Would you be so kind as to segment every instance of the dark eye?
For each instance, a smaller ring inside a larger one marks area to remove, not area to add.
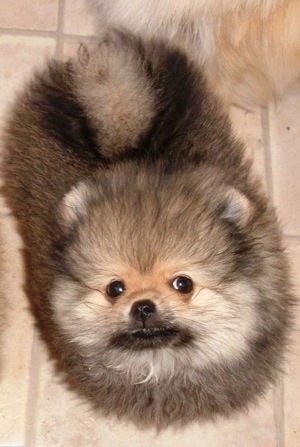
[[[115,298],[122,294],[125,290],[125,286],[123,282],[119,280],[114,280],[116,281],[113,281],[107,286],[106,291],[107,295],[112,298]]]
[[[172,287],[182,294],[186,294],[191,292],[193,289],[193,283],[191,279],[187,277],[183,276],[177,276],[172,282]]]

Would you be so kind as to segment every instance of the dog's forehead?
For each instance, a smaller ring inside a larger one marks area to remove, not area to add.
[[[169,267],[157,264],[155,264],[152,268],[146,271],[143,271],[139,269],[133,268],[126,268],[120,271],[120,276],[127,280],[127,281],[133,285],[136,285],[140,287],[150,287],[156,284],[167,281],[175,275],[177,270],[179,270],[171,266]]]
[[[158,262],[146,271],[130,265],[119,269],[119,276],[131,286],[141,289],[146,288],[152,288],[158,285],[166,284],[167,285],[178,276],[185,276],[190,277],[196,280],[196,282],[200,282],[208,276],[205,271],[197,266],[191,265],[188,260],[180,259],[174,259],[167,262]]]
[[[157,268],[157,269],[154,268],[146,272],[142,272],[136,269],[132,268],[132,269],[129,268],[120,273],[121,278],[125,281],[126,285],[133,289],[143,290],[144,289],[152,289],[159,285],[168,281],[169,277],[169,272],[166,270]]]

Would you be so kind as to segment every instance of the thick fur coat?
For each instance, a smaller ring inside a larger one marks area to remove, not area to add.
[[[287,266],[275,213],[262,191],[261,183],[251,173],[251,163],[245,158],[243,146],[233,135],[228,117],[218,100],[211,94],[201,73],[181,52],[159,41],[143,41],[129,34],[111,32],[93,48],[81,48],[78,59],[61,62],[52,61],[45,70],[36,74],[16,103],[7,127],[5,164],[4,168],[8,200],[19,221],[27,252],[27,286],[42,332],[56,355],[81,389],[102,412],[126,418],[143,427],[152,425],[159,428],[229,414],[255,401],[277,377],[281,368],[289,332],[292,300]]]
[[[189,53],[203,68],[214,91],[218,92],[226,103],[233,103],[246,108],[260,104],[265,106],[270,101],[279,98],[287,91],[299,88],[300,74],[300,2],[295,0],[182,0],[174,2],[173,0],[89,0],[92,12],[100,21],[99,32],[106,23],[128,28],[145,36],[168,38]]]

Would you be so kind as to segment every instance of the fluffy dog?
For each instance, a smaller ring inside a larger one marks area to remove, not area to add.
[[[288,90],[296,88],[300,77],[300,2],[296,0],[184,0],[175,1],[171,0],[90,0],[93,12],[102,22],[125,27],[148,36],[157,37],[167,37],[190,53],[203,67],[212,88],[228,103],[234,103],[246,109],[258,104],[266,105],[269,101],[279,98]]]
[[[43,72],[37,74],[17,101],[7,129],[5,161],[4,165],[8,199],[19,220],[27,249],[28,286],[42,330],[50,345],[79,386],[105,414],[112,413],[131,420],[143,427],[152,425],[159,428],[229,414],[256,400],[277,377],[289,333],[292,298],[290,291],[288,270],[275,213],[262,192],[261,184],[252,176],[250,162],[245,159],[243,146],[232,134],[229,120],[218,100],[210,94],[203,76],[181,52],[161,42],[143,41],[131,35],[112,32],[93,49],[81,48],[78,60],[51,63]]]

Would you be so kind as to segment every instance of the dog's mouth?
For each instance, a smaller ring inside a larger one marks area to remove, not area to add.
[[[129,331],[119,332],[112,338],[111,343],[114,347],[120,347],[132,350],[138,350],[156,348],[172,345],[181,345],[186,344],[191,341],[192,337],[189,331],[183,331],[175,327],[169,326],[164,326],[160,327],[154,327],[148,328],[146,327]]]

